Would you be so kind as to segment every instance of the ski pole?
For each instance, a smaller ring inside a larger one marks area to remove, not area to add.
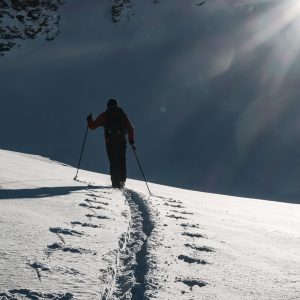
[[[81,161],[84,148],[85,144],[88,131],[88,126],[87,126],[85,134],[83,143],[80,156],[78,165],[76,175],[74,178],[75,181],[77,178],[77,177],[79,170]]]
[[[136,153],[136,148],[133,144],[132,146],[133,152],[137,161],[138,164],[143,177],[145,182],[150,195],[151,197],[152,195],[152,194],[150,190],[146,179],[142,168],[140,162]]]

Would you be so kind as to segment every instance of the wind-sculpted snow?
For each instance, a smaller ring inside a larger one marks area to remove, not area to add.
[[[3,55],[8,52],[13,48],[21,45],[21,40],[34,39],[38,37],[42,37],[47,41],[53,40],[59,33],[60,15],[57,13],[59,6],[63,4],[63,0],[0,0],[0,55]]]

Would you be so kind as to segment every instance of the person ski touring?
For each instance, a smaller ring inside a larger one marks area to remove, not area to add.
[[[89,114],[87,118],[88,126],[91,129],[95,129],[99,127],[104,127],[104,133],[107,153],[110,164],[110,172],[112,184],[113,188],[122,188],[125,186],[126,176],[126,143],[127,145],[126,135],[128,135],[128,140],[130,145],[134,146],[134,129],[131,123],[128,118],[127,114],[119,107],[116,99],[109,99],[107,103],[107,109],[102,113],[93,121],[92,114]]]

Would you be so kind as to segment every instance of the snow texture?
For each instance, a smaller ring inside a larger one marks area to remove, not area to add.
[[[110,188],[109,176],[80,170],[78,180],[73,181],[76,169],[42,157],[0,150],[0,224],[0,299],[184,299],[300,299],[300,205],[233,197],[196,192],[152,184],[149,185],[153,195],[149,196],[143,182],[128,180],[126,189],[122,190]]]

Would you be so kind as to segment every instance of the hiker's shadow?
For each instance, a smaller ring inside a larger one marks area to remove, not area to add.
[[[109,187],[101,186],[83,185],[85,186],[72,186],[50,187],[46,187],[27,189],[0,189],[0,200],[15,199],[19,199],[23,198],[28,199],[32,199],[49,197],[62,196],[71,194],[71,193],[85,190],[87,191],[91,189],[106,189]]]

